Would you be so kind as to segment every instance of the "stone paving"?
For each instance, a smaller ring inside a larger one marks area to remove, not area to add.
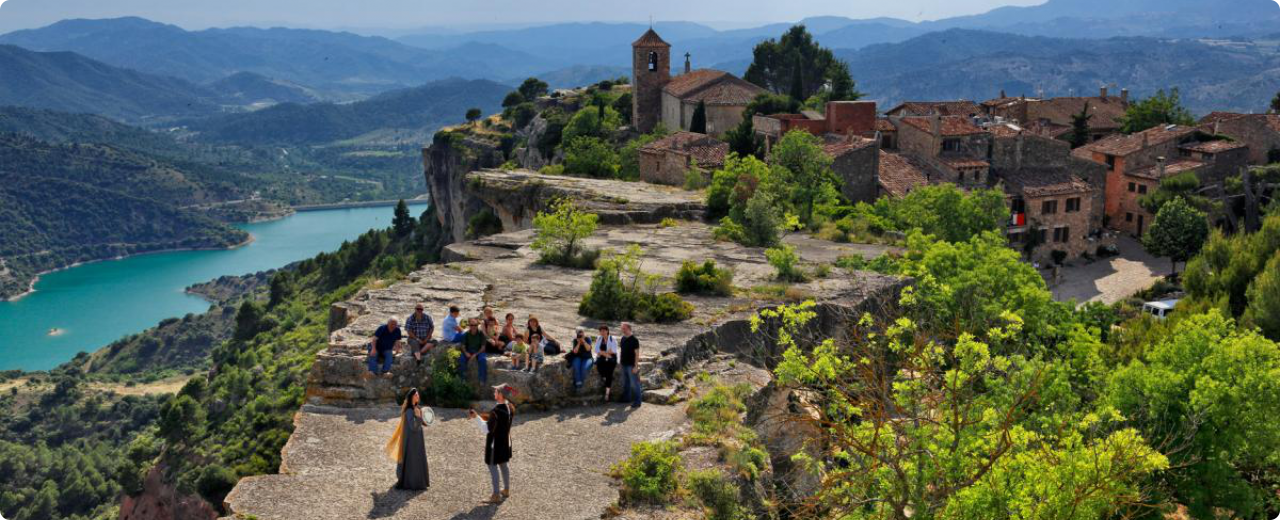
[[[1050,287],[1056,300],[1063,301],[1074,299],[1079,303],[1094,301],[1110,304],[1120,301],[1152,286],[1156,281],[1170,273],[1169,260],[1153,257],[1146,252],[1138,241],[1129,237],[1121,237],[1118,241],[1120,256],[1096,261],[1092,263],[1062,268],[1059,274],[1060,283],[1054,285],[1050,279]],[[1051,278],[1050,271],[1043,270],[1047,279]]]
[[[614,479],[606,474],[611,466],[627,457],[633,442],[670,439],[688,422],[682,407],[646,405],[635,411],[617,404],[543,412],[518,413],[513,432],[512,497],[498,507],[480,503],[489,496],[489,476],[483,461],[483,435],[462,410],[437,409],[437,422],[425,430],[432,488],[422,492],[394,490],[395,468],[382,451],[399,418],[395,407],[339,409],[305,405],[296,418],[297,428],[285,449],[281,474],[247,478],[225,499],[230,514],[267,520],[344,520],[361,519],[470,520],[580,520],[597,519],[619,497]]]

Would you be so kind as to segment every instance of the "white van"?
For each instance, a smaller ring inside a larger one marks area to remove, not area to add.
[[[1143,312],[1157,319],[1163,320],[1173,311],[1179,301],[1178,299],[1171,299],[1144,303],[1143,308]]]

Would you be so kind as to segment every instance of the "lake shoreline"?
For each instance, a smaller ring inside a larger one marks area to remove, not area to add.
[[[122,260],[146,255],[190,251],[228,251],[247,246],[253,243],[256,239],[250,232],[247,239],[237,244],[225,247],[180,248],[162,249],[126,255],[119,255],[114,257],[81,261],[57,268],[37,273],[32,279],[26,291],[14,296],[2,300],[6,302],[15,302],[36,292],[35,286],[40,280],[42,276],[93,263]]]
[[[388,207],[397,205],[401,199],[394,200],[347,202],[322,204],[300,205],[292,206],[292,209],[297,212],[318,211],[326,210],[383,207]],[[429,199],[423,198],[416,198],[412,199],[402,199],[409,206],[427,204]]]

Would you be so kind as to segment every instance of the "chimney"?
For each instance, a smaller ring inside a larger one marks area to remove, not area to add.
[[[931,124],[932,132],[934,139],[940,143],[941,135],[941,116],[936,114],[931,117]]]
[[[1121,101],[1123,105],[1127,107],[1129,99],[1129,89],[1125,88],[1121,90]]]
[[[1104,99],[1108,97],[1108,86],[1104,85],[1100,88],[1100,97]]]
[[[1149,146],[1149,135],[1146,131],[1142,132],[1142,148],[1145,149]]]
[[[691,54],[686,52],[685,56],[684,73],[687,74],[691,72]]]
[[[1158,178],[1163,179],[1165,175],[1166,169],[1166,159],[1163,155],[1157,158],[1158,170]]]

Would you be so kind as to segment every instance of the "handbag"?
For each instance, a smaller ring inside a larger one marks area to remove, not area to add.
[[[544,354],[550,356],[555,356],[561,354],[561,350],[558,344],[548,342],[543,348]]]

